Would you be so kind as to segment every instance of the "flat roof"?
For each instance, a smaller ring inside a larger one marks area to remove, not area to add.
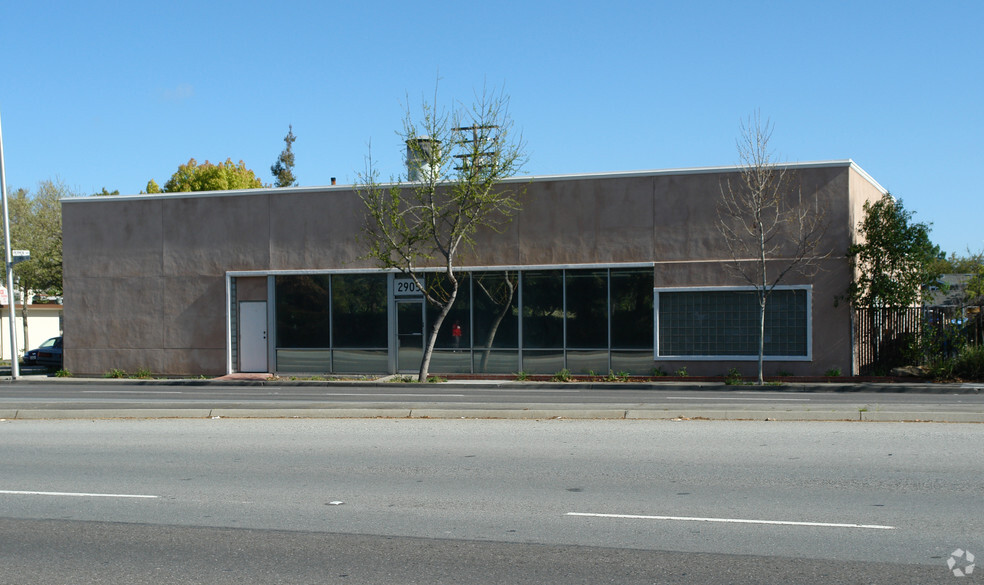
[[[169,198],[224,197],[250,195],[264,195],[273,192],[284,194],[318,193],[336,191],[351,191],[359,185],[338,185],[291,187],[270,187],[236,190],[120,195],[63,198],[61,202],[74,203],[122,201]],[[587,180],[611,178],[621,178],[737,172],[744,168],[740,165],[685,168],[587,173],[544,175],[529,175],[504,179],[502,183],[523,183],[568,180]],[[779,163],[775,166],[787,169],[822,168],[831,167],[850,167],[884,194],[888,192],[879,183],[851,159],[838,160],[807,162]],[[393,185],[396,183],[379,183],[384,187]]]

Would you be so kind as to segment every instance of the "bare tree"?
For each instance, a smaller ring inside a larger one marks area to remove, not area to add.
[[[825,211],[820,205],[819,198],[804,199],[795,174],[774,160],[769,144],[774,126],[757,113],[740,125],[740,138],[736,141],[741,167],[736,180],[728,179],[721,187],[722,196],[718,208],[718,226],[732,258],[729,267],[755,288],[759,309],[758,384],[762,384],[765,340],[766,307],[772,292],[789,274],[798,273],[813,277],[820,268],[820,260],[830,255],[830,251],[821,251],[820,247],[826,230]]]
[[[359,177],[359,192],[366,209],[363,231],[369,250],[366,256],[383,268],[396,269],[411,278],[430,304],[438,309],[438,314],[428,335],[417,380],[426,381],[432,354],[440,330],[457,297],[460,283],[456,260],[464,248],[474,245],[474,236],[480,228],[497,230],[519,210],[523,187],[516,185],[501,186],[502,180],[520,172],[526,160],[523,138],[512,134],[513,124],[508,112],[508,99],[503,93],[484,90],[470,107],[454,106],[449,111],[441,109],[434,103],[423,102],[419,119],[413,118],[408,107],[400,135],[407,146],[407,176],[386,186],[381,185],[370,154],[365,173]],[[423,267],[439,267],[441,277],[428,284],[419,270]]]

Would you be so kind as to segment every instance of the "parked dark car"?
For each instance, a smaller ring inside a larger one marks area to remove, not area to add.
[[[63,363],[63,352],[62,350],[63,338],[60,336],[48,339],[38,347],[25,352],[22,362],[26,365],[44,365],[44,366],[61,368]]]

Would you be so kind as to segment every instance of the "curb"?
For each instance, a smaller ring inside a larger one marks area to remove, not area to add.
[[[299,408],[205,408],[27,409],[0,411],[0,421],[33,420],[170,419],[365,419],[378,418],[401,419],[431,419],[576,420],[695,421],[874,422],[984,423],[984,413],[900,411],[896,412],[862,411],[855,409],[838,409],[819,411],[795,411],[700,409],[598,409],[544,408],[522,409],[484,408]]]
[[[420,383],[406,384],[381,380],[323,380],[319,381],[278,379],[274,380],[169,379],[91,378],[59,378],[44,376],[30,376],[13,380],[8,377],[0,378],[0,384],[56,384],[60,383],[83,384],[120,384],[140,386],[176,386],[199,387],[205,386],[262,387],[328,387],[337,385],[382,388],[436,388],[460,385],[475,388],[492,388],[507,387],[511,389],[531,390],[540,389],[549,390],[568,389],[605,390],[641,389],[695,391],[717,391],[731,389],[744,392],[822,393],[905,393],[928,394],[984,394],[984,382],[946,383],[904,382],[828,382],[824,383],[792,382],[778,386],[768,385],[730,385],[716,381],[700,381],[686,382],[681,380],[644,382],[539,382],[507,380],[450,380],[439,383]]]

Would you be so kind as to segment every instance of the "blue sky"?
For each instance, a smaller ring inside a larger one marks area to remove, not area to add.
[[[0,11],[0,110],[8,187],[33,189],[41,179],[59,179],[82,195],[108,188],[128,195],[142,191],[150,178],[162,184],[186,160],[243,160],[266,183],[290,123],[295,133],[296,173],[301,185],[349,184],[363,170],[369,142],[383,177],[400,173],[403,147],[396,135],[408,97],[411,107],[432,96],[439,76],[439,101],[468,101],[484,85],[501,88],[511,97],[511,113],[529,145],[528,173],[536,175],[735,165],[739,122],[758,110],[776,125],[771,144],[779,159],[793,162],[852,158],[915,213],[915,220],[933,223],[931,238],[949,252],[984,251],[984,2],[834,1],[822,2],[656,1],[314,2],[185,2],[53,1],[7,2]]]

